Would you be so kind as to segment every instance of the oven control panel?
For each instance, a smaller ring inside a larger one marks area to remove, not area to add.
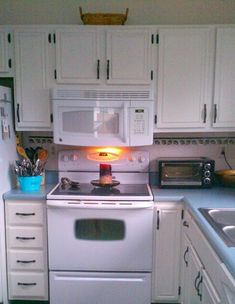
[[[107,163],[111,165],[113,171],[120,172],[149,172],[149,153],[146,151],[119,151],[113,158],[109,159],[109,158],[105,159],[105,152],[97,152],[97,156],[94,158],[94,152],[90,152],[85,150],[66,150],[64,151],[59,151],[58,164],[59,171],[99,171],[99,167],[100,163]],[[92,153],[93,157],[90,157]]]

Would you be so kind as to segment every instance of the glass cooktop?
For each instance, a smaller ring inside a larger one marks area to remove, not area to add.
[[[116,198],[125,196],[126,197],[148,197],[152,195],[149,186],[146,184],[120,184],[114,187],[96,187],[91,184],[85,183],[86,184],[81,184],[77,187],[72,187],[68,185],[65,186],[60,184],[55,187],[48,195],[49,198],[60,198],[81,197],[86,198],[86,196],[92,197],[107,196]]]

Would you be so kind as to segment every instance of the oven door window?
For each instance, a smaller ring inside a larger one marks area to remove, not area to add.
[[[108,241],[123,240],[125,237],[125,225],[124,221],[113,219],[80,219],[75,221],[74,229],[75,231],[75,235],[76,239],[85,240],[104,241]]]

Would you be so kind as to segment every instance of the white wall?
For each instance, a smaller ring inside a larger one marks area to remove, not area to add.
[[[81,24],[79,12],[79,6],[83,7],[83,12],[111,12],[124,13],[126,8],[129,7],[129,16],[126,24],[182,24],[235,23],[235,0],[0,0],[0,24]]]

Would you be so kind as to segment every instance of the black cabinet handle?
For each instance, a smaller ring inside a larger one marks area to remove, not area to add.
[[[100,79],[100,61],[98,58],[97,63],[97,79]]]
[[[186,256],[189,251],[189,247],[187,246],[186,250],[185,250],[183,258],[186,265],[187,268],[188,266],[188,261],[186,260]]]
[[[200,285],[202,284],[203,280],[203,276],[201,276],[201,278],[197,285],[197,289],[196,287],[197,291],[197,293],[200,299],[201,302],[202,299],[202,294],[200,292]]]
[[[205,103],[204,106],[204,112],[203,123],[206,123],[207,115],[207,107]]]
[[[33,237],[21,237],[17,236],[16,239],[19,240],[34,240],[37,238]]]
[[[16,212],[15,214],[18,216],[35,216],[35,213],[24,213]]]
[[[157,230],[159,230],[160,226],[160,211],[157,211]]]
[[[110,66],[110,60],[107,60],[107,80],[109,80]]]
[[[194,286],[197,292],[198,295],[198,287],[197,282],[200,277],[201,273],[200,275],[200,271],[199,271],[197,276],[196,277],[194,282]]]
[[[48,34],[48,41],[50,44],[52,40],[51,35],[52,34]]]
[[[217,104],[214,104],[214,123],[216,123],[217,117]]]
[[[20,104],[18,102],[17,104],[16,114],[17,116],[17,122],[20,122],[20,116],[19,112],[20,108]]]
[[[36,283],[28,283],[18,282],[17,285],[20,286],[35,286],[38,284]]]
[[[37,261],[35,260],[26,260],[28,261],[22,260],[18,260],[15,262],[25,264],[34,263]]]

